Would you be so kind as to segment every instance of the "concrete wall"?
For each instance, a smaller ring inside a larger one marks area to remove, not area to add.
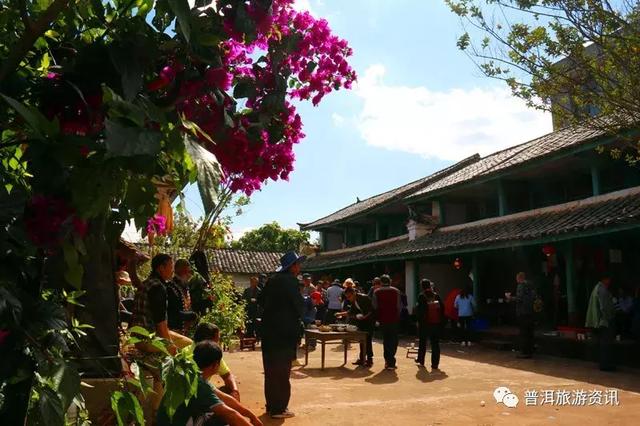
[[[238,289],[244,289],[249,287],[250,283],[250,277],[253,275],[258,275],[256,274],[230,274],[235,285]]]

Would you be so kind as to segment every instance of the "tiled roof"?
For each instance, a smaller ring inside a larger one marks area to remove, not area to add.
[[[366,213],[394,201],[400,200],[408,195],[449,175],[479,160],[480,156],[476,154],[461,161],[451,166],[426,177],[375,196],[357,202],[327,216],[307,224],[299,224],[302,230],[314,229],[325,226]]]
[[[605,135],[603,131],[588,127],[567,127],[522,144],[497,152],[486,157],[440,179],[427,186],[416,191],[408,196],[409,199],[418,198],[430,193],[465,182],[486,177],[511,168],[523,165],[529,161],[541,158],[594,140]]]
[[[303,265],[303,270],[320,270],[389,259],[410,258],[478,249],[488,249],[512,245],[515,246],[542,239],[569,239],[593,232],[619,229],[626,226],[640,227],[640,187],[547,208],[438,229],[431,234],[423,236],[411,241],[407,238],[390,240],[386,242],[363,246],[361,250],[340,251],[336,253],[331,252],[310,258]]]
[[[265,252],[229,249],[206,249],[205,252],[208,262],[210,271],[227,273],[250,274],[267,273],[274,272],[276,268],[280,265],[280,259],[283,253],[273,252]],[[188,248],[180,248],[168,251],[175,259],[182,258],[188,259],[192,253],[192,249]]]

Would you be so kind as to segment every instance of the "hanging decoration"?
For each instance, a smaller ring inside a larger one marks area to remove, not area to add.
[[[462,260],[460,258],[456,258],[453,263],[454,268],[457,270],[461,269],[462,265]]]
[[[556,252],[556,250],[554,246],[550,245],[546,245],[542,247],[542,251],[543,253],[546,257],[550,257],[554,255]]]

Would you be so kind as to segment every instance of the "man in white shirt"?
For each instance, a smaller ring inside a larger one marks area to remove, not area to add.
[[[335,322],[335,314],[342,311],[342,299],[343,289],[340,281],[337,279],[332,282],[332,283],[327,292],[328,303],[328,307],[324,323],[327,324],[331,324]]]

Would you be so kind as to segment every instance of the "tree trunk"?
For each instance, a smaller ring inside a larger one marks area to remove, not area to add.
[[[119,335],[118,331],[119,311],[117,288],[115,281],[115,253],[118,240],[109,238],[106,231],[106,218],[91,223],[90,231],[85,240],[87,255],[83,263],[84,272],[82,289],[86,291],[85,295],[81,298],[84,307],[76,310],[76,316],[81,324],[89,324],[95,328],[87,330],[87,336],[80,342],[81,350],[77,355],[79,359],[79,369],[88,377],[110,377],[119,375],[121,368],[119,357]]]

